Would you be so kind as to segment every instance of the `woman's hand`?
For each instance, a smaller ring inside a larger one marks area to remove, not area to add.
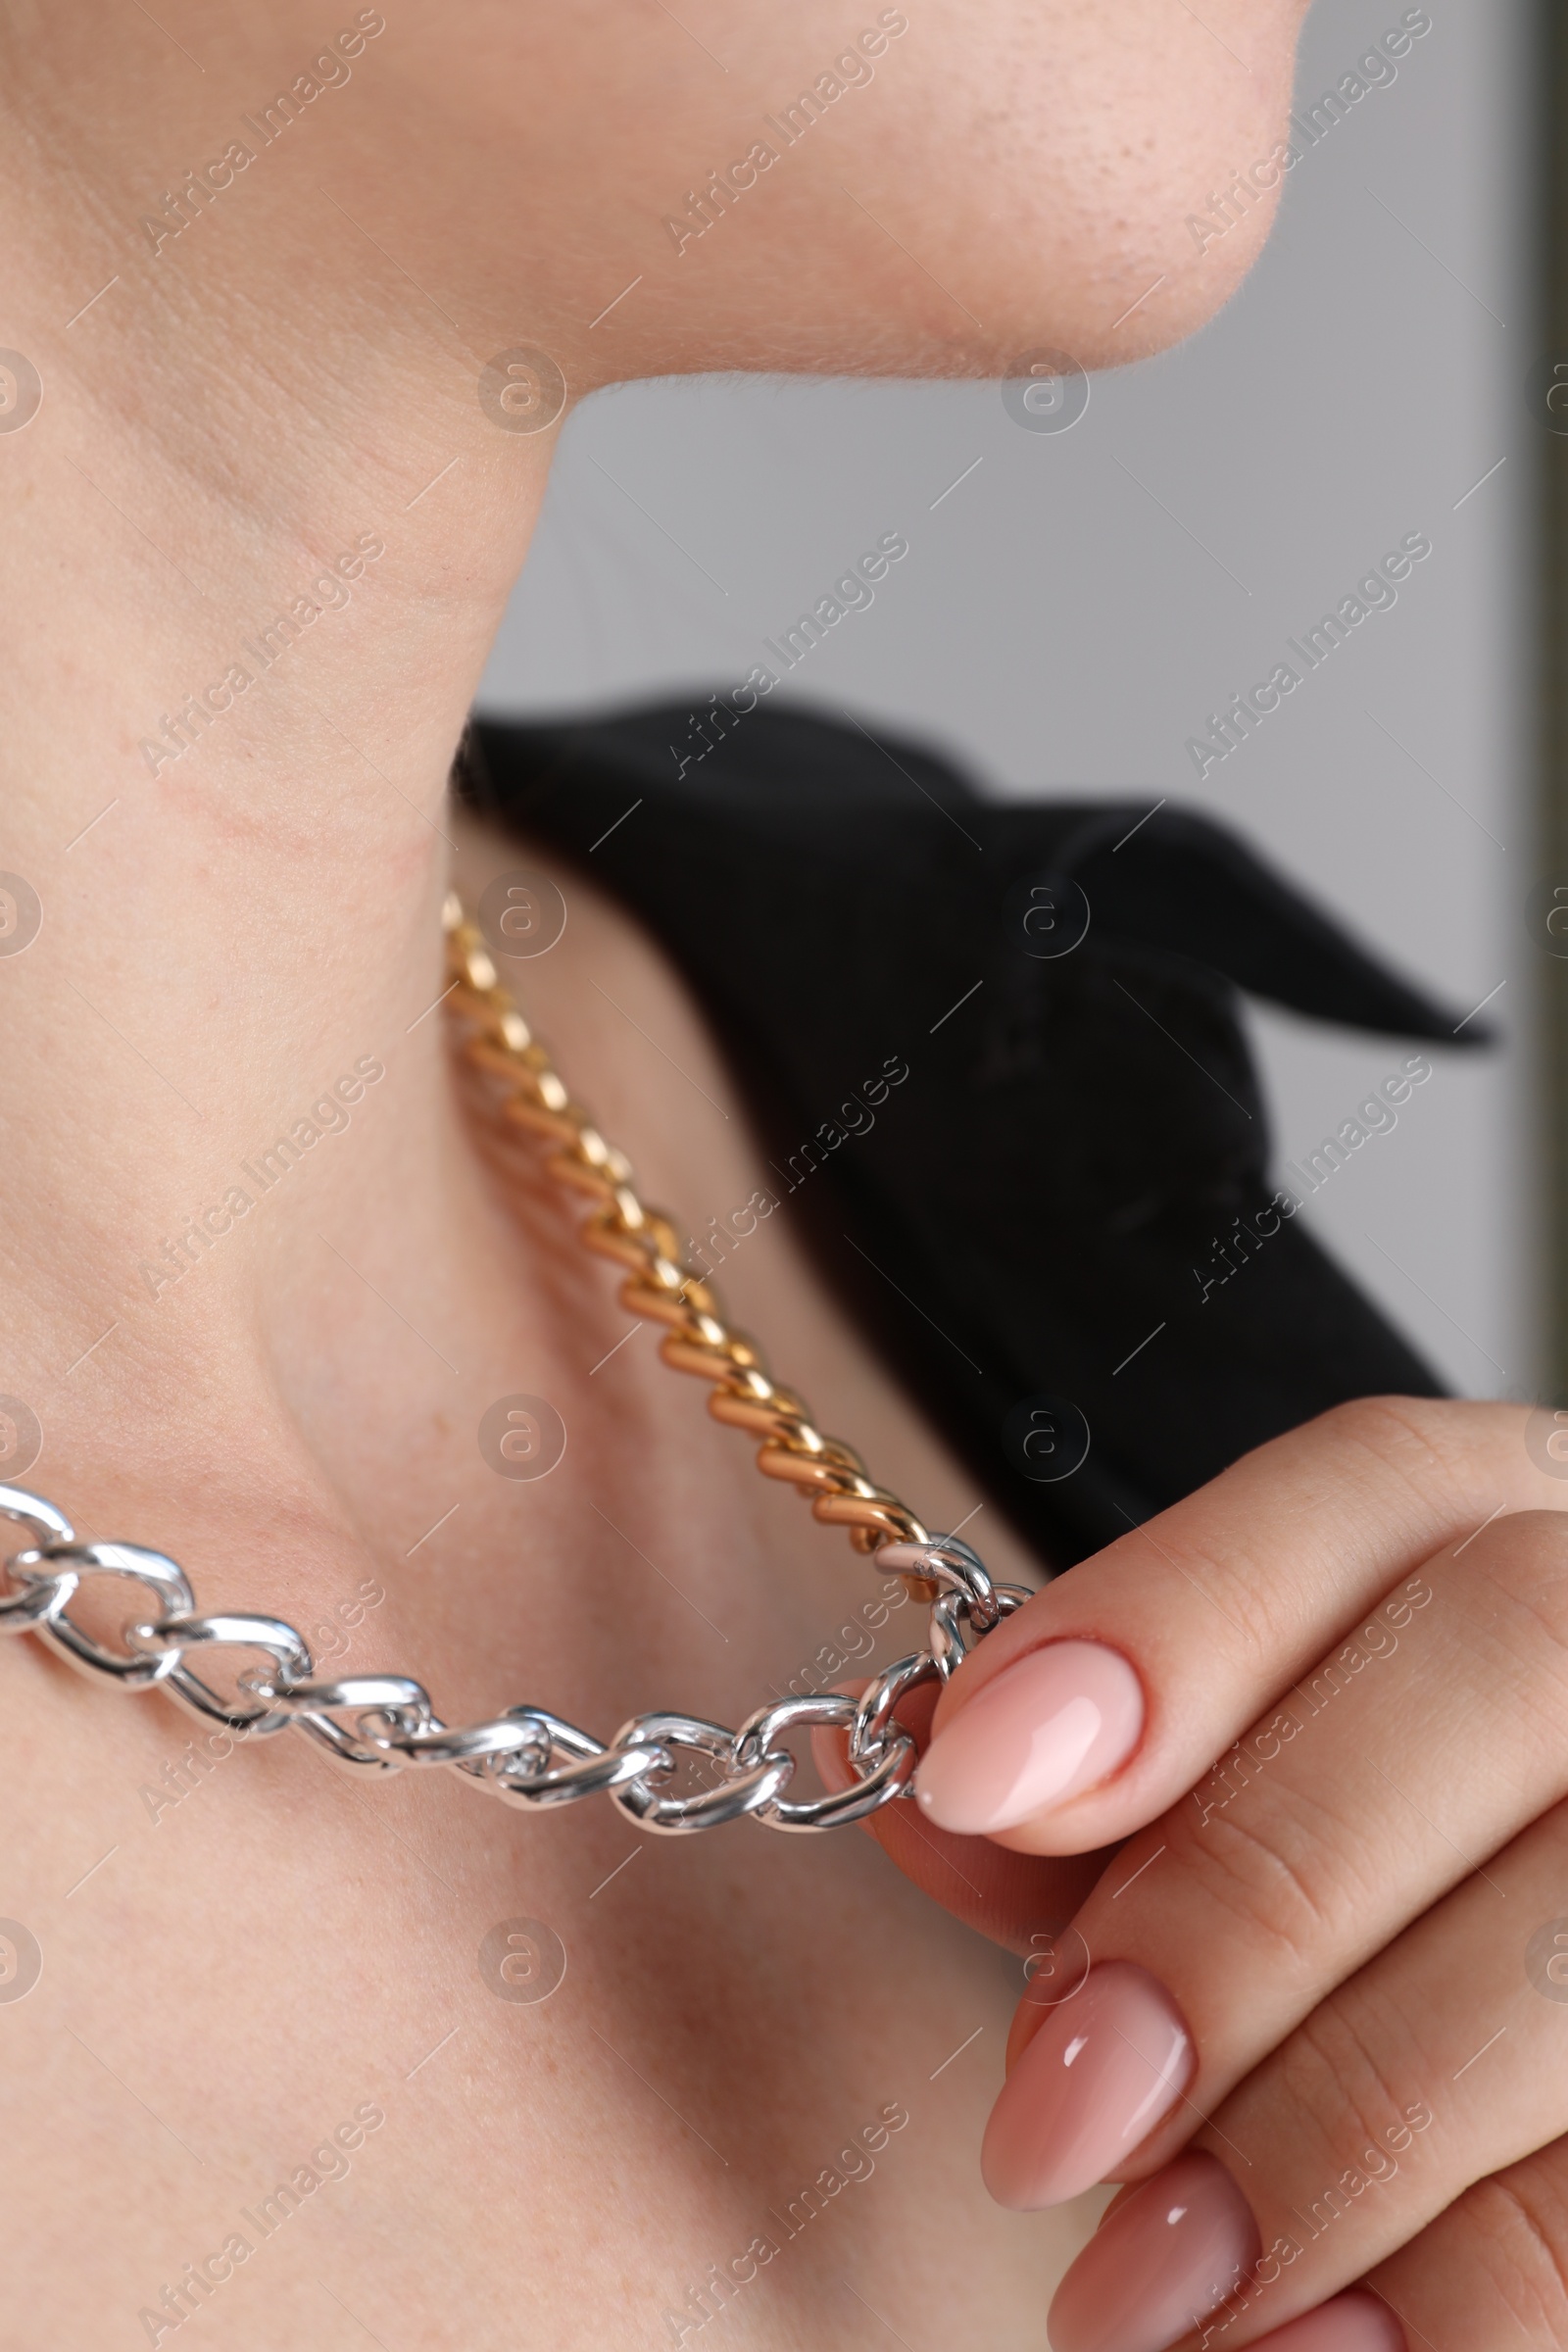
[[[1348,1406],[1274,1443],[1043,1592],[985,1641],[941,1696],[919,1777],[919,1820],[878,1818],[898,1861],[942,1900],[1017,1946],[1034,1931],[1047,1955],[1020,2007],[982,2162],[1002,2202],[1036,2210],[1108,2179],[1130,2183],[1061,2285],[1050,2315],[1054,2352],[1151,2352],[1183,2338],[1240,2347],[1292,2321],[1279,2352],[1470,2352],[1568,2342],[1568,1488],[1533,1461],[1520,1409],[1399,1400]],[[1064,1936],[1041,1938],[1039,1923],[1062,1915],[1074,1870],[1095,1880]]]

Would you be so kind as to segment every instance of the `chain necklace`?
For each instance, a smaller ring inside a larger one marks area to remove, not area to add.
[[[417,1680],[384,1672],[318,1678],[304,1637],[274,1616],[199,1612],[185,1572],[164,1553],[122,1541],[81,1542],[54,1503],[21,1489],[0,1486],[0,1516],[25,1528],[31,1544],[6,1560],[0,1593],[0,1632],[33,1633],[75,1667],[126,1692],[160,1687],[201,1720],[252,1740],[293,1727],[351,1774],[368,1778],[415,1766],[447,1766],[497,1797],[525,1809],[561,1805],[602,1791],[643,1830],[680,1836],[745,1816],[777,1830],[814,1833],[858,1821],[911,1790],[915,1744],[896,1717],[901,1697],[918,1685],[946,1680],[976,1640],[1030,1596],[1022,1588],[995,1585],[969,1544],[929,1531],[897,1496],[871,1480],[854,1450],[818,1430],[799,1396],[770,1380],[755,1344],[725,1324],[710,1285],[680,1259],[674,1226],[637,1197],[629,1161],[607,1142],[570,1095],[503,984],[488,947],[454,894],[444,907],[451,985],[446,999],[461,1053],[489,1082],[500,1120],[546,1141],[548,1174],[592,1204],[578,1231],[584,1246],[623,1267],[620,1302],[666,1327],[659,1351],[672,1368],[710,1381],[710,1413],[760,1440],[758,1468],[808,1495],[815,1519],[847,1529],[853,1546],[903,1578],[911,1597],[930,1604],[925,1646],[885,1667],[858,1699],[831,1693],[790,1697],[757,1710],[737,1731],[678,1712],[636,1715],[607,1744],[540,1705],[521,1702],[479,1724],[449,1729]],[[124,1626],[119,1650],[100,1642],[68,1614],[78,1588],[105,1578],[135,1581],[156,1597],[158,1614]],[[852,1782],[843,1789],[797,1802],[783,1794],[797,1768],[788,1736],[816,1725],[844,1731]],[[189,1661],[224,1647],[262,1653],[270,1664],[239,1673],[237,1702],[217,1692]],[[704,1782],[689,1793],[671,1792],[684,1760],[684,1780]]]

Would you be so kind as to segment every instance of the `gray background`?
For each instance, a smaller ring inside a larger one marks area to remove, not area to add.
[[[538,536],[482,684],[486,710],[519,713],[730,686],[882,531],[904,530],[911,552],[775,692],[926,736],[955,754],[986,791],[1169,798],[1225,818],[1461,1013],[1488,996],[1504,1039],[1490,1054],[1439,1054],[1433,1078],[1305,1208],[1313,1229],[1461,1392],[1533,1393],[1540,1364],[1530,1107],[1531,961],[1520,914],[1532,879],[1524,381],[1533,357],[1525,300],[1524,16],[1516,0],[1431,0],[1432,32],[1291,172],[1274,239],[1242,293],[1207,330],[1173,354],[1095,380],[1089,410],[1069,433],[1034,434],[1010,421],[997,386],[702,380],[627,387],[591,399],[568,423]],[[1200,780],[1183,745],[1224,699],[1265,677],[1285,648],[1410,530],[1427,531],[1435,552],[1240,751]],[[1253,1008],[1281,1161],[1311,1150],[1410,1049],[1394,1041],[1355,1039]],[[1310,103],[1400,18],[1402,6],[1318,0],[1306,25],[1297,96]]]

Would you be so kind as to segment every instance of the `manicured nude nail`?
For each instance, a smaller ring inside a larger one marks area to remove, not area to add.
[[[1390,2308],[1371,2292],[1356,2289],[1337,2297],[1312,2312],[1254,2341],[1250,2352],[1407,2352],[1405,2333]]]
[[[1064,2277],[1047,2316],[1052,2352],[1161,2352],[1229,2295],[1258,2259],[1262,2242],[1249,2206],[1224,2167],[1207,2153],[1194,2152],[1182,2156],[1144,2184],[1105,2220]]]
[[[1110,1962],[1093,1968],[1078,1992],[1055,2008],[1016,2062],[993,2109],[982,2150],[982,2175],[993,2199],[1015,2210],[1037,2210],[1065,2201],[1106,2178],[1141,2143],[1178,2100],[1195,2071],[1196,2055],[1186,2025],[1170,1995],[1152,1976],[1129,1962]]]
[[[1098,1642],[1064,1640],[1034,1650],[997,1674],[936,1736],[918,1771],[917,1800],[933,1822],[951,1832],[979,1836],[1014,1827],[1106,1779],[1134,1751],[1143,1731],[1144,1703],[1140,1681],[1121,1653]]]

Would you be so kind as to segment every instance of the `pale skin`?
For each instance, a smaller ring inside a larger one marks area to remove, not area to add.
[[[1223,302],[1267,232],[1264,201],[1197,267],[1183,216],[1279,136],[1299,7],[1208,0],[1205,30],[1178,4],[925,10],[779,179],[695,251],[676,256],[660,218],[877,15],[815,1],[783,15],[647,11],[408,7],[195,223],[155,251],[139,220],[314,58],[331,25],[287,0],[217,24],[202,8],[5,12],[6,343],[38,367],[44,406],[1,446],[7,867],[39,892],[44,926],[4,983],[4,1386],[44,1424],[33,1480],[88,1533],[155,1544],[187,1565],[203,1602],[314,1621],[374,1583],[349,1660],[419,1673],[453,1721],[530,1695],[602,1732],[653,1704],[736,1720],[842,1622],[865,1573],[637,1341],[593,1372],[626,1328],[601,1265],[571,1253],[552,1196],[500,1185],[462,1121],[441,1036],[438,909],[454,854],[470,890],[517,855],[444,809],[451,755],[537,513],[556,437],[497,433],[473,390],[495,350],[544,345],[572,387],[710,368],[988,375],[1040,344],[1107,366],[1176,340]],[[173,1807],[146,1803],[191,1728],[160,1700],[105,1696],[25,1643],[7,1645],[0,1740],[9,1826],[3,1905],[43,1946],[44,1977],[5,2017],[10,2332],[56,2344],[175,2341],[137,2317],[362,2103],[387,2120],[202,2314],[227,2349],[505,2342],[637,2345],[891,2103],[909,2111],[877,2166],[765,2267],[723,2322],[759,2348],[863,2342],[867,2301],[914,2343],[962,2341],[981,2296],[988,2344],[1026,2346],[1094,2208],[1024,2222],[990,2205],[973,2164],[1017,1974],[849,1838],[796,1842],[744,1830],[647,1848],[606,1805],[521,1822],[447,1779],[355,1792],[291,1740],[238,1753]],[[764,1181],[731,1079],[662,958],[612,905],[566,874],[571,922],[527,980],[528,1009],[658,1199],[698,1225]],[[864,1349],[775,1219],[735,1258],[727,1296],[781,1368],[934,1526],[961,1521],[980,1497]],[[150,773],[137,742],[229,663],[256,623],[366,531],[385,545],[338,610],[181,760]],[[137,1272],[288,1122],[365,1056],[385,1065],[341,1133],[156,1298]],[[518,1389],[550,1396],[571,1431],[560,1471],[522,1490],[494,1478],[473,1442],[485,1406]],[[495,1922],[548,1920],[568,1949],[567,1979],[540,2008],[495,2000],[474,1956]],[[1216,1721],[1097,1815],[1082,1844],[1121,1838],[1176,1798],[1232,1729]],[[847,234],[842,183],[853,184],[962,305],[871,229]],[[1289,2028],[1250,1979],[1264,2038],[1216,2059],[1217,2096]],[[1238,1727],[1266,1703],[1277,1663],[1260,1642],[1231,1701]],[[1482,1412],[1445,1426],[1444,1459],[1494,1443]],[[991,1512],[978,1523],[998,1574],[1028,1567]],[[710,1107],[613,1006],[632,1004]],[[1079,1899],[1083,1868],[1051,1882],[1057,1913]],[[1447,2300],[1487,2282],[1473,2255]]]

